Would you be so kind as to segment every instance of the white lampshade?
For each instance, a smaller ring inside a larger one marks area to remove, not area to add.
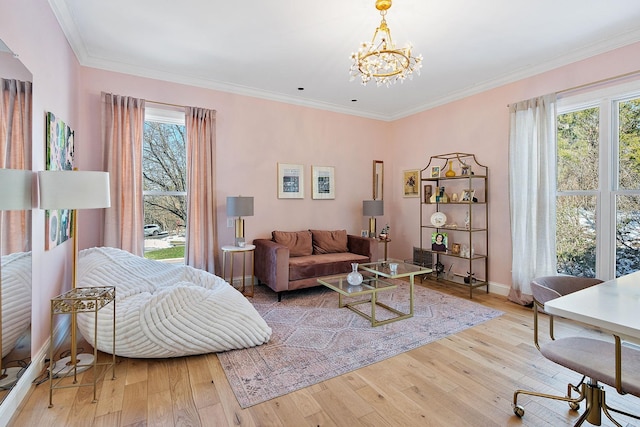
[[[19,210],[28,210],[32,208],[32,182],[33,172],[29,170],[5,169],[0,169],[0,211]]]
[[[363,203],[363,216],[367,216],[371,217],[384,215],[384,207],[383,200],[364,200]]]
[[[246,197],[238,196],[236,197],[227,197],[227,216],[233,217],[254,216],[254,197]]]
[[[82,209],[105,208],[110,207],[109,173],[98,171],[38,171],[38,178],[40,209]]]

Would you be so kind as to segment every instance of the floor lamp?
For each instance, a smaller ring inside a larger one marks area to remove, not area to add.
[[[27,170],[5,169],[0,169],[0,212],[0,259],[2,255],[2,233],[3,229],[4,211],[25,210],[30,210],[32,206],[31,191],[32,193],[32,172]],[[21,367],[3,367],[2,363],[3,345],[3,332],[2,293],[2,279],[1,262],[0,264],[0,388],[7,389],[17,382]]]
[[[73,244],[72,271],[72,289],[77,288],[77,259],[78,255],[77,210],[86,209],[106,208],[110,207],[110,199],[109,176],[108,172],[90,171],[42,171],[38,172],[38,184],[40,196],[39,208],[48,210],[67,209],[72,210],[71,217],[71,236]],[[56,362],[51,372],[61,375],[65,375],[72,370],[79,374],[92,366],[94,360],[92,354],[77,354],[77,315],[74,311],[71,317],[71,343],[70,356]]]
[[[384,209],[383,200],[364,200],[363,203],[363,216],[369,216],[369,238],[376,238],[376,221],[375,217],[384,215]]]
[[[254,197],[246,197],[238,196],[236,197],[227,197],[227,203],[226,208],[228,217],[238,217],[235,222],[235,246],[243,246],[245,241],[244,224],[243,216],[254,216]]]

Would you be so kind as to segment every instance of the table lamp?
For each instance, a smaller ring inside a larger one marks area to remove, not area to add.
[[[32,182],[32,172],[28,170],[6,169],[0,169],[0,203],[0,259],[2,255],[2,238],[4,211],[23,210],[30,210],[32,207],[31,192]],[[2,302],[2,279],[1,262],[0,264],[0,388],[7,389],[17,382],[19,372],[23,369],[20,367],[11,367],[7,368],[2,366],[3,343]]]
[[[376,221],[375,217],[384,215],[384,209],[383,200],[364,200],[363,203],[363,216],[369,216],[369,237],[374,238],[376,237]]]
[[[244,223],[243,216],[254,216],[254,208],[253,197],[244,197],[240,196],[234,197],[227,197],[227,217],[238,217],[235,221],[235,246],[244,246]]]
[[[57,209],[71,209],[72,226],[71,233],[73,244],[72,273],[72,289],[77,288],[77,259],[78,255],[77,218],[76,210],[83,209],[105,208],[110,207],[110,197],[109,176],[108,172],[94,171],[65,171],[38,171],[38,183],[40,195],[39,208],[52,210]],[[93,354],[77,354],[77,314],[73,312],[71,318],[71,345],[70,356],[59,360],[53,367],[52,372],[64,375],[72,370],[79,374],[93,365]]]

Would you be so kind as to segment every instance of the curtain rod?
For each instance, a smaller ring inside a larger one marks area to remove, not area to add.
[[[157,101],[149,100],[145,100],[145,102],[150,103],[156,104],[169,106],[181,108],[186,108],[189,106],[183,105],[170,103]]]
[[[574,86],[560,91],[554,92],[558,95],[574,91],[593,86],[596,86],[600,84],[607,83],[616,80],[622,79],[636,75],[640,75],[640,70],[636,70],[630,72],[591,82],[580,85]],[[508,108],[515,103],[510,103],[512,104],[507,104],[507,108]]]
[[[637,74],[640,74],[640,70],[636,70],[630,72],[615,76],[580,85],[579,85],[566,89],[556,92],[556,94],[561,94],[581,89],[592,86],[595,86],[603,83],[607,83],[611,81],[622,79],[633,76]]]

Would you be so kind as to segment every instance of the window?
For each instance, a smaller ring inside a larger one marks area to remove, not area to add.
[[[557,131],[557,250],[558,272],[573,275],[609,279],[640,270],[640,82],[629,85],[621,86],[561,99],[558,104]]]
[[[183,262],[186,230],[186,210],[187,192],[185,119],[183,111],[146,107],[143,147],[143,182],[145,257],[155,259]]]

